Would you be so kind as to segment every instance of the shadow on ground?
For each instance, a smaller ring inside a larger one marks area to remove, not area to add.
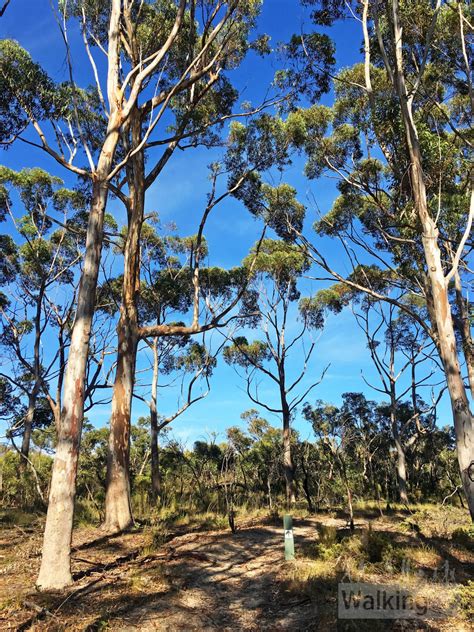
[[[295,543],[298,562],[284,562],[283,529],[271,520],[254,527],[244,528],[233,535],[229,532],[190,533],[176,537],[157,549],[147,549],[141,532],[112,537],[102,537],[79,544],[74,550],[76,577],[80,582],[65,595],[30,594],[28,598],[35,608],[45,609],[23,629],[48,630],[89,630],[164,630],[172,632],[182,630],[329,631],[350,632],[355,631],[452,630],[435,622],[340,620],[337,615],[337,588],[344,574],[335,568],[336,560],[326,561],[328,572],[321,575],[298,575],[301,569],[318,561],[317,545],[328,528],[334,530],[336,543],[350,535],[344,519],[319,517],[295,520]],[[394,551],[429,546],[456,571],[456,582],[466,582],[474,570],[467,551],[465,559],[459,559],[459,548],[454,553],[449,539],[424,537],[417,533],[397,531],[393,522],[374,526],[374,532],[389,539]],[[366,517],[356,521],[356,536],[368,531]],[[91,558],[91,563],[80,565],[81,555]]]

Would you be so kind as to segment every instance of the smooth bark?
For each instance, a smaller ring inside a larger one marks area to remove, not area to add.
[[[20,472],[24,473],[28,462],[31,438],[36,402],[36,394],[32,391],[28,398],[28,406],[24,422],[24,426],[21,449],[20,452],[21,457],[20,462]]]
[[[64,390],[58,439],[53,467],[43,545],[42,561],[36,587],[42,590],[61,589],[72,583],[70,564],[70,549],[71,545],[76,487],[76,477],[84,408],[84,390],[85,374],[92,320],[94,310],[103,234],[103,220],[108,191],[107,183],[101,178],[94,183],[93,192],[93,201],[88,223],[84,267],[79,290],[76,317],[71,336],[71,342],[64,382]],[[108,159],[104,156],[102,173],[107,172],[111,162],[111,154]],[[109,145],[114,135],[110,134]]]
[[[409,95],[406,86],[403,65],[402,31],[400,20],[398,0],[393,0],[393,22],[396,60],[395,85],[398,95],[410,161],[411,186],[417,214],[422,230],[422,242],[432,298],[438,339],[438,347],[446,378],[452,408],[460,473],[471,516],[474,521],[474,421],[461,373],[456,343],[452,314],[448,294],[448,282],[445,276],[439,243],[439,231],[434,220],[429,213],[425,180],[422,164],[422,157],[416,125],[413,117],[412,106],[413,93]]]
[[[56,452],[52,474],[49,503],[44,536],[42,561],[37,586],[41,590],[61,589],[72,583],[70,559],[78,458],[84,411],[85,377],[92,321],[94,313],[103,237],[104,214],[108,196],[109,182],[128,162],[128,154],[118,165],[112,166],[121,130],[127,123],[144,83],[154,72],[174,42],[181,28],[186,2],[180,0],[175,22],[164,44],[149,63],[138,66],[128,75],[125,84],[133,77],[133,82],[128,99],[125,101],[126,85],[120,86],[120,32],[124,25],[130,26],[130,13],[120,0],[111,0],[108,33],[107,74],[108,120],[104,140],[99,153],[97,164],[91,175],[93,181],[91,207],[86,234],[86,246],[83,269],[78,292],[76,315],[72,330],[68,360],[64,376],[64,389]],[[84,173],[63,160],[57,153],[50,149],[37,122],[32,120],[33,125],[39,134],[45,150],[61,163],[77,173]],[[124,381],[128,380],[129,349],[125,349],[125,359],[121,368]],[[128,436],[120,436],[120,446],[128,443]],[[124,398],[129,397],[125,390]]]
[[[391,430],[397,456],[396,467],[397,485],[399,498],[400,502],[406,505],[408,504],[407,481],[406,455],[404,444],[399,432],[397,416],[397,401],[395,391],[395,384],[392,379],[390,383],[391,392],[390,417]],[[391,353],[394,354],[394,347],[391,348]]]

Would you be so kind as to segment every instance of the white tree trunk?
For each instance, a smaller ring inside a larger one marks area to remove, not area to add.
[[[78,296],[77,312],[71,336],[71,342],[65,376],[63,401],[57,447],[53,466],[48,509],[44,535],[42,559],[37,585],[40,590],[61,589],[73,582],[70,567],[70,549],[71,545],[76,487],[76,477],[84,409],[84,396],[85,374],[92,320],[94,312],[103,234],[103,222],[108,190],[106,182],[96,181],[93,190],[93,199],[88,223],[84,264]]]
[[[432,298],[438,338],[438,347],[446,378],[452,408],[460,473],[471,516],[474,521],[474,419],[469,407],[468,399],[461,373],[451,309],[448,294],[448,284],[444,271],[439,243],[439,232],[435,222],[429,212],[421,152],[416,125],[413,117],[411,96],[407,93],[403,65],[403,43],[398,0],[393,0],[393,24],[396,59],[395,78],[395,85],[398,95],[410,161],[411,183],[416,210],[422,229],[422,242]]]

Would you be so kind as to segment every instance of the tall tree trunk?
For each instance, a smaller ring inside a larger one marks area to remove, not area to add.
[[[117,92],[119,73],[119,31],[121,4],[118,0],[112,0],[108,36],[108,71],[107,84],[110,113],[106,133],[93,179],[91,206],[86,233],[86,249],[78,293],[76,314],[71,336],[68,360],[64,378],[64,391],[58,439],[51,480],[48,509],[44,534],[42,558],[37,584],[39,590],[61,589],[72,583],[70,560],[77,468],[84,410],[85,375],[92,321],[95,307],[96,293],[103,239],[103,223],[108,194],[107,178],[110,172],[119,136],[121,115],[118,111]]]
[[[156,411],[151,414],[151,493],[152,499],[155,504],[159,502],[162,494],[162,483],[159,454],[159,432],[157,426],[157,416]]]
[[[44,535],[42,560],[37,585],[39,589],[61,589],[72,583],[70,564],[70,549],[71,545],[76,487],[76,477],[84,409],[84,397],[85,375],[92,321],[95,305],[96,292],[103,236],[103,221],[108,192],[107,182],[103,178],[95,180],[93,188],[93,200],[88,222],[84,263],[78,295],[76,316],[71,335],[71,342],[65,376],[63,402],[56,452],[53,466],[48,509]],[[105,176],[108,172],[112,156],[105,163],[100,171]],[[115,144],[111,144],[112,131],[109,136],[109,142],[115,150]]]
[[[465,358],[471,395],[471,398],[474,402],[474,344],[471,333],[471,327],[470,318],[467,301],[463,298],[461,280],[458,270],[454,275],[455,290],[456,302],[458,307],[459,317],[459,325],[458,329],[461,337],[464,356]]]
[[[107,463],[106,493],[104,530],[110,533],[119,532],[129,527],[133,522],[131,507],[129,465],[130,421],[137,346],[136,329],[133,324],[128,320],[126,308],[122,308],[118,328],[118,351],[116,372],[113,391]]]
[[[120,23],[122,8],[121,0],[111,0],[108,34],[107,69],[107,92],[109,108],[108,124],[96,167],[92,179],[92,196],[87,228],[84,262],[79,286],[75,319],[71,334],[68,360],[64,375],[64,390],[56,451],[51,480],[49,502],[44,535],[42,560],[37,583],[39,590],[61,589],[72,583],[70,560],[77,469],[84,411],[85,377],[92,321],[95,309],[96,293],[103,239],[103,223],[108,194],[108,177],[111,171],[121,126],[124,122],[118,86],[120,74]]]
[[[35,387],[28,398],[28,408],[25,417],[21,448],[20,453],[20,474],[25,474],[26,468],[28,462],[31,438],[34,415],[37,396]]]
[[[291,441],[290,414],[287,405],[283,404],[283,464],[286,488],[286,504],[288,509],[296,503],[294,472],[294,467],[292,458]]]
[[[119,322],[117,327],[118,339],[117,364],[113,392],[108,449],[104,529],[110,533],[121,531],[129,527],[133,522],[130,492],[130,475],[129,471],[131,415],[138,337],[137,293],[139,289],[140,275],[139,247],[143,221],[145,188],[144,181],[144,159],[143,152],[137,152],[126,166],[129,188],[128,229],[124,255],[124,271]],[[134,144],[140,136],[141,130],[139,112],[135,109],[131,116],[131,127]]]
[[[406,456],[405,451],[399,432],[397,418],[397,406],[392,393],[392,399],[390,409],[390,418],[392,434],[396,450],[397,456],[396,469],[398,492],[400,502],[406,505],[409,503],[407,492],[407,479]]]
[[[114,384],[108,458],[105,529],[113,532],[127,528],[133,521],[131,508],[129,472],[128,468],[130,447],[129,443],[135,367],[138,339],[138,317],[136,297],[140,284],[140,238],[144,217],[145,191],[149,185],[146,178],[144,152],[139,150],[126,165],[129,190],[128,217],[128,232],[124,256],[124,274],[122,292],[122,303],[118,328],[118,333],[123,332],[126,353],[121,353],[120,343],[118,349],[116,377]],[[130,117],[131,145],[128,150],[138,147],[142,139],[142,127],[141,114],[138,108],[133,108]],[[153,170],[153,182],[167,163],[178,143],[172,142],[168,147]],[[117,406],[113,407],[116,399]]]
[[[158,443],[159,437],[158,425],[157,404],[158,370],[159,366],[158,339],[155,338],[153,344],[153,351],[154,357],[150,404],[150,434],[151,466],[151,496],[155,504],[161,497],[161,476],[159,458],[159,447]]]
[[[402,117],[411,165],[411,184],[417,213],[422,229],[422,240],[424,253],[433,300],[440,355],[446,377],[453,415],[457,449],[457,454],[461,477],[471,516],[474,521],[474,421],[461,373],[457,350],[451,308],[448,295],[448,282],[444,273],[440,248],[438,242],[439,232],[435,222],[429,212],[421,152],[416,125],[414,121],[412,109],[412,96],[408,96],[403,69],[403,43],[398,0],[392,0],[396,65],[395,86],[398,93]]]

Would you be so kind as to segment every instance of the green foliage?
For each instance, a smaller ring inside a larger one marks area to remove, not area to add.
[[[4,450],[3,445],[0,454],[0,467],[2,479],[2,488],[0,494],[1,502],[4,507],[12,507],[44,511],[44,504],[38,492],[37,484],[41,490],[41,494],[46,497],[50,479],[52,464],[52,459],[49,455],[33,452],[29,457],[36,472],[37,480],[29,464],[20,476],[20,456],[16,450],[12,449]]]
[[[288,116],[287,125],[295,146],[303,150],[307,158],[306,175],[315,179],[325,174],[337,178],[339,194],[328,213],[313,226],[319,235],[335,237],[353,245],[357,253],[364,249],[364,258],[373,262],[370,266],[350,262],[356,269],[347,279],[389,298],[399,291],[406,295],[419,295],[424,285],[427,272],[423,249],[422,232],[414,205],[414,197],[409,175],[410,161],[400,104],[392,79],[395,66],[392,3],[388,1],[368,4],[368,24],[370,44],[370,63],[368,67],[362,62],[340,69],[334,82],[335,101],[330,109],[316,105],[297,109]],[[457,5],[443,4],[438,8],[418,0],[412,3],[400,2],[400,18],[403,31],[403,62],[407,85],[416,85],[418,75],[422,72],[411,105],[421,152],[429,211],[439,230],[444,273],[448,272],[451,259],[450,244],[458,244],[465,229],[469,206],[472,133],[468,122],[472,117],[471,106],[467,98],[469,79],[461,40],[460,21]],[[304,4],[314,6],[313,18],[317,24],[328,25],[362,11],[360,4],[328,0],[305,0]],[[359,300],[356,287],[345,292],[340,286],[321,291],[319,300],[337,313],[352,299]],[[318,54],[308,55],[313,64],[318,65]],[[302,65],[309,53],[299,53]],[[370,91],[366,84],[366,70],[370,75]],[[460,5],[459,11],[471,12],[465,5]],[[430,300],[429,292],[424,291],[424,300]],[[380,30],[380,38],[375,31],[377,25]],[[461,267],[461,277],[466,276]]]
[[[454,600],[454,605],[459,607],[462,615],[469,621],[474,621],[474,580],[468,580],[467,584],[457,589],[456,594]]]
[[[250,255],[245,259],[244,264],[247,268],[251,268],[253,273],[260,274],[266,278],[271,279],[278,287],[282,287],[290,283],[295,284],[298,277],[309,268],[309,259],[302,250],[298,247],[280,240],[264,239],[259,246],[255,246]]]
[[[181,369],[191,373],[204,367],[206,371],[206,375],[210,376],[212,373],[212,369],[216,366],[217,360],[213,357],[211,358],[207,349],[202,344],[195,342],[191,342],[186,350],[186,353],[177,357],[175,365],[177,370]]]
[[[461,527],[454,530],[452,534],[452,539],[456,544],[460,544],[465,547],[469,549],[474,550],[474,526],[470,525],[469,527]]]
[[[294,188],[284,183],[273,187],[262,182],[262,173],[274,167],[282,170],[289,162],[289,153],[292,143],[291,130],[281,118],[264,114],[245,125],[235,120],[231,123],[224,163],[226,170],[230,173],[228,184],[235,197],[243,203],[252,214],[263,219],[276,233],[278,237],[290,241],[295,240],[294,230],[301,231],[306,209],[296,198],[296,192]]]
[[[97,507],[101,507],[105,499],[105,486],[107,455],[108,428],[102,428],[98,429],[93,427],[87,420],[84,424],[78,470],[77,485],[78,493],[82,501],[81,509],[82,513],[82,518],[86,523],[90,518],[92,521],[97,520],[98,514]]]
[[[264,218],[267,222],[280,238],[288,240],[293,240],[293,230],[301,231],[302,229],[306,208],[296,198],[296,190],[291,186],[287,184],[283,184],[273,187],[263,184],[261,189],[262,199],[265,209]]]
[[[54,117],[54,106],[56,94],[54,84],[40,66],[33,61],[28,53],[16,42],[6,39],[0,41],[0,144],[10,143],[12,139],[25,129],[29,121],[25,109],[37,120]]]
[[[72,281],[71,265],[77,254],[78,240],[64,228],[56,231],[52,231],[54,213],[60,211],[63,215],[68,212],[74,214],[81,210],[84,200],[79,193],[65,189],[60,179],[39,168],[27,169],[16,171],[0,166],[0,185],[9,193],[16,192],[26,213],[17,219],[16,224],[19,234],[25,240],[15,246],[10,236],[2,236],[5,247],[0,267],[3,272],[3,283],[14,281],[14,274],[20,272],[21,282],[25,284],[30,291],[36,291],[55,282],[68,283]]]
[[[324,311],[317,297],[302,297],[299,302],[299,311],[305,322],[307,322],[309,328],[314,329],[322,329],[324,325]]]
[[[306,98],[311,102],[315,102],[330,89],[330,73],[335,62],[335,46],[328,35],[316,32],[299,33],[292,36],[289,42],[281,47],[282,56],[287,66],[277,71],[274,80],[275,84],[281,89],[285,90],[288,94],[286,106],[289,109],[294,108],[296,104],[302,97]]]
[[[0,235],[0,284],[5,285],[13,280],[18,270],[18,255],[16,246],[11,236],[7,235]]]
[[[248,367],[261,364],[263,361],[271,359],[271,353],[266,343],[262,341],[257,340],[251,343],[249,343],[245,337],[241,336],[235,338],[232,345],[224,348],[223,355],[226,362],[230,364],[236,364],[243,367]]]

